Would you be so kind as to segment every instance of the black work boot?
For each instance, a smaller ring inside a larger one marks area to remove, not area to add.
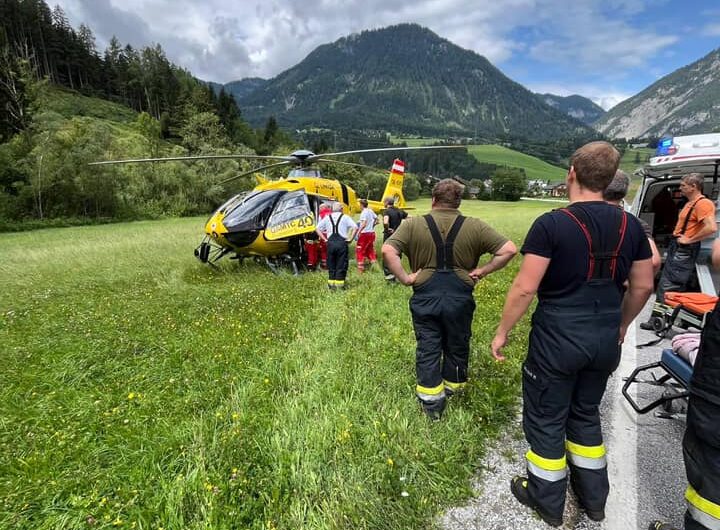
[[[605,514],[604,510],[593,510],[585,509],[585,512],[588,518],[593,521],[598,522],[603,521],[605,518]]]
[[[605,514],[604,509],[592,510],[587,508],[584,503],[582,499],[581,495],[578,494],[578,489],[575,483],[575,475],[571,474],[570,478],[570,482],[571,488],[575,496],[580,507],[586,514],[589,519],[593,521],[598,522],[605,520]]]
[[[639,324],[640,329],[648,331],[652,331],[656,328],[654,328],[653,320],[648,320],[650,321],[643,322]]]
[[[419,398],[418,399],[424,412],[430,421],[434,422],[438,422],[441,420],[446,404],[446,399],[443,399],[435,401],[425,401]]]
[[[663,523],[662,521],[656,521],[658,520],[651,522],[648,528],[648,530],[679,530],[678,528],[674,527],[667,523]]]
[[[527,483],[528,479],[526,477],[516,476],[511,481],[510,489],[517,500],[522,504],[531,508],[539,515],[542,520],[551,526],[558,527],[562,525],[563,523],[562,517],[554,517],[544,512],[538,505],[534,499],[532,499],[527,488]]]

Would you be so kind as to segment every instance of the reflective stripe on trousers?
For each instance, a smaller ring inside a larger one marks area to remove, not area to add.
[[[551,459],[545,458],[530,450],[526,453],[527,465],[528,471],[535,476],[547,481],[552,482],[563,480],[567,477],[567,465],[565,456],[559,459]]]
[[[688,510],[694,520],[701,524],[710,530],[720,530],[720,505],[712,502],[700,496],[692,486],[688,486],[685,494]]]
[[[445,399],[444,384],[439,385],[431,388],[418,385],[416,387],[416,394],[418,398],[425,402],[430,402],[441,401]]]
[[[604,444],[596,446],[584,446],[566,439],[566,447],[568,460],[575,467],[594,470],[606,468],[607,464],[606,455]]]

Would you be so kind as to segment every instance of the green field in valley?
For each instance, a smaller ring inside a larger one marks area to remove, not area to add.
[[[425,146],[429,146],[438,143],[444,140],[440,138],[428,137],[399,137],[391,136],[390,139],[391,143],[396,144],[400,144],[405,143],[408,147]]]
[[[429,528],[436,513],[470,496],[471,480],[489,440],[514,417],[519,391],[520,364],[526,347],[527,320],[514,334],[507,363],[497,364],[489,354],[489,345],[510,283],[520,259],[477,286],[469,391],[451,402],[441,423],[428,424],[414,398],[414,342],[407,305],[410,289],[384,283],[380,270],[360,276],[352,269],[347,292],[327,293],[325,274],[273,275],[264,266],[225,261],[216,271],[197,262],[191,252],[200,239],[204,218],[166,220],[0,234],[0,343],[4,346],[0,396],[2,458],[0,462],[0,528],[29,529],[125,528],[130,529],[390,529]],[[532,219],[554,205],[540,202],[501,203],[466,201],[463,212],[481,216],[520,244]],[[428,200],[417,202],[418,213],[429,209]]]
[[[538,158],[498,145],[472,145],[468,147],[469,153],[476,157],[479,161],[504,166],[523,168],[529,180],[538,180],[563,181],[566,175],[567,170],[557,166],[554,166]]]

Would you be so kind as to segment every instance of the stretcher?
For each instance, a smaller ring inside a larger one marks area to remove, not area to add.
[[[626,379],[622,389],[622,394],[638,414],[645,414],[659,406],[663,407],[663,412],[657,415],[663,417],[674,417],[672,404],[675,400],[686,399],[689,395],[690,384],[693,368],[686,360],[679,356],[671,349],[666,349],[662,351],[660,360],[656,362],[637,367]],[[640,383],[655,386],[660,386],[665,389],[660,397],[642,406],[629,394],[629,387],[635,383]],[[651,379],[642,379],[638,377],[650,371]],[[659,378],[656,374],[657,370],[664,372]]]
[[[666,292],[664,298],[664,303],[656,302],[651,315],[650,320],[658,339],[639,345],[638,348],[655,345],[665,338],[669,330],[675,325],[684,329],[695,328],[702,331],[707,316],[714,308],[718,300],[717,296],[700,293]]]

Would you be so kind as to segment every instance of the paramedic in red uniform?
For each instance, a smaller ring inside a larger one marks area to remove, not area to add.
[[[653,289],[653,269],[648,241],[637,219],[603,200],[603,191],[616,174],[620,157],[618,151],[608,142],[591,142],[573,153],[566,179],[570,202],[568,207],[543,214],[533,224],[522,247],[523,263],[508,293],[501,320],[492,343],[492,354],[498,360],[505,360],[501,352],[513,327],[527,310],[537,292],[538,303],[532,319],[528,353],[522,369],[523,403],[523,428],[530,447],[526,455],[528,477],[514,477],[510,490],[519,502],[534,509],[546,523],[556,527],[562,524],[568,476],[582,508],[591,520],[603,520],[609,485],[599,413],[599,406],[609,376],[619,365],[621,344],[626,329],[645,304]]]
[[[359,221],[358,236],[356,247],[356,259],[358,270],[361,274],[365,269],[365,259],[369,260],[370,268],[376,264],[377,260],[375,248],[375,227],[378,223],[378,217],[368,206],[368,201],[360,198],[359,202],[362,208],[360,219]]]
[[[656,293],[656,298],[658,302],[664,303],[664,294],[669,291],[676,291],[683,292],[687,290],[687,284],[693,272],[702,240],[714,235],[717,231],[717,226],[715,218],[715,206],[713,202],[702,194],[704,180],[703,175],[696,173],[691,173],[681,178],[680,191],[688,200],[680,213],[667,252],[665,263]],[[649,321],[641,324],[641,328],[647,330],[653,330],[653,323]]]
[[[720,530],[720,301],[707,317],[703,328],[699,351],[695,361],[691,380],[686,432],[683,441],[683,453],[687,478],[689,484],[685,492],[687,507],[684,523],[684,530]],[[720,268],[720,240],[716,240],[713,245],[712,262],[716,269]],[[676,530],[667,523],[655,521],[649,525],[649,530]]]

